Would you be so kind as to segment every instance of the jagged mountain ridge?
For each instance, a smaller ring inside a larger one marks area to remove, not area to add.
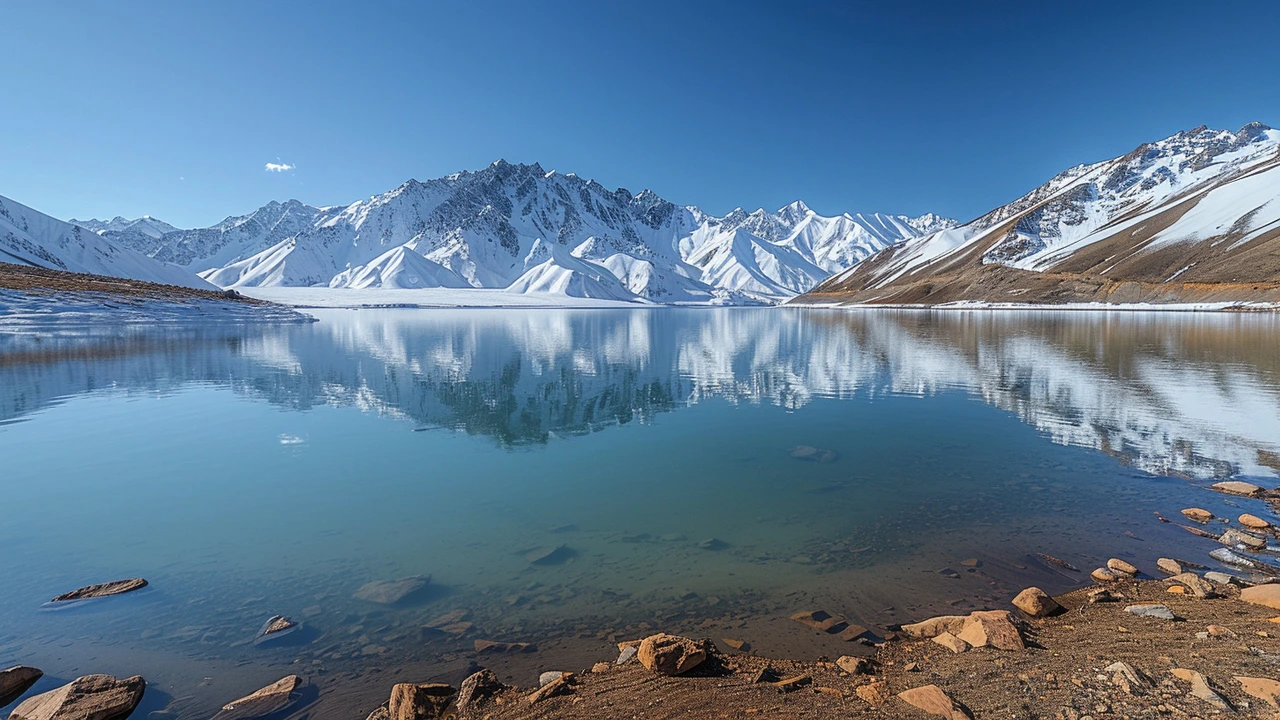
[[[366,287],[383,287],[381,278],[394,277],[394,287],[462,287],[510,288],[530,270],[525,261],[540,240],[564,251],[547,256],[543,274],[583,276],[563,282],[521,282],[515,292],[574,292],[597,284],[578,260],[612,274],[627,298],[662,303],[703,303],[774,302],[805,291],[823,278],[883,248],[953,222],[929,213],[917,218],[876,214],[823,217],[797,201],[775,212],[736,210],[721,218],[693,207],[674,205],[648,190],[633,195],[625,189],[609,190],[597,182],[531,165],[496,162],[480,171],[458,173],[426,182],[410,180],[393,190],[344,206],[317,208],[298,202],[272,203],[248,215],[230,218],[211,228],[171,231],[158,240],[141,232],[131,245],[159,259],[179,263],[223,287],[276,285],[350,287],[358,276]],[[400,246],[430,261],[421,272],[405,270],[404,253],[390,253]],[[383,266],[396,262],[394,274]]]
[[[106,236],[98,234],[83,227],[58,220],[10,199],[0,196],[0,262],[78,273],[85,273],[211,290],[215,288],[186,269],[159,261]],[[144,223],[147,229],[159,227]]]
[[[1253,122],[1236,132],[1198,127],[1140,147],[1121,157],[1068,169],[1031,192],[968,223],[909,240],[823,282],[796,302],[915,303],[933,304],[961,301],[1053,303],[1084,301],[1121,302],[1280,301],[1280,131]]]

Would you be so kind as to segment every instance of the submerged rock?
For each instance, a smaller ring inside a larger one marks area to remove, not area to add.
[[[717,538],[709,538],[697,543],[700,549],[716,551],[723,550],[729,546],[727,543]]]
[[[215,715],[212,720],[254,720],[265,717],[286,708],[297,700],[299,696],[296,690],[302,683],[302,679],[296,675],[289,675],[272,684],[223,706],[220,712]]]
[[[0,671],[0,707],[6,706],[14,701],[39,680],[43,675],[42,671],[33,667],[18,665]]]
[[[84,676],[54,690],[31,697],[19,704],[9,716],[9,720],[115,720],[125,718],[132,713],[142,698],[146,684],[141,676],[119,679],[112,676],[99,674]]]
[[[833,634],[839,633],[848,627],[848,622],[841,618],[820,610],[796,613],[789,618],[817,631]]]
[[[505,642],[485,640],[474,640],[474,646],[475,650],[480,653],[503,653],[532,652],[536,651],[536,645],[531,643],[517,642]]]
[[[1022,650],[1026,647],[1017,628],[1010,619],[1008,611],[1000,610],[976,611],[969,616],[963,629],[956,637],[975,648],[991,646],[1001,650],[1013,651]]]
[[[118,595],[138,590],[147,586],[148,582],[141,578],[133,578],[83,587],[55,597],[45,604],[45,607],[59,607],[84,601]]]
[[[800,460],[813,462],[828,463],[836,461],[840,456],[835,452],[827,449],[804,445],[799,445],[790,450],[790,457]]]
[[[387,605],[393,605],[400,602],[409,596],[424,589],[430,582],[430,576],[409,576],[398,580],[369,582],[364,585],[354,594],[355,598],[375,603]]]
[[[535,548],[525,552],[525,560],[531,564],[538,565],[552,565],[561,563],[568,559],[572,552],[567,545],[562,544],[557,546],[546,546]]]
[[[706,660],[708,656],[707,650],[703,644],[684,637],[665,634],[658,634],[645,638],[640,644],[637,654],[638,659],[645,668],[663,675],[673,676],[683,674],[695,668]]]
[[[252,644],[259,645],[280,639],[298,630],[300,625],[286,617],[278,615],[268,619],[256,634]]]

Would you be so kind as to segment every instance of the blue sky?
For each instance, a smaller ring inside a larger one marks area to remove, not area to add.
[[[499,157],[592,177],[609,187],[650,188],[673,201],[721,213],[738,206],[775,208],[801,197],[818,211],[936,212],[967,219],[1010,200],[1070,165],[1120,155],[1140,143],[1201,124],[1234,129],[1253,120],[1279,125],[1280,3],[1254,3],[1228,10],[1199,3],[1002,3],[496,2],[372,4],[341,2],[61,2],[5,4],[6,41],[0,46],[0,193],[61,218],[151,214],[183,227],[207,225],[275,199],[297,198],[316,205],[347,203],[394,187],[410,177],[425,179],[486,165]],[[268,172],[268,162],[292,165],[292,171]]]

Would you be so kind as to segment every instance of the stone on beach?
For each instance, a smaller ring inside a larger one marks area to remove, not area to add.
[[[1265,493],[1264,489],[1254,484],[1240,481],[1226,481],[1213,484],[1211,488],[1220,492],[1236,495],[1247,496],[1258,496]]]
[[[15,700],[43,676],[43,672],[35,667],[16,665],[0,671],[0,707],[6,706]]]
[[[504,691],[506,687],[491,670],[483,669],[467,677],[461,684],[455,703],[459,713],[465,714],[479,707],[488,699]]]
[[[427,720],[433,718],[443,717],[456,692],[451,685],[440,683],[400,683],[393,686],[387,707],[389,720]]]
[[[1210,511],[1200,508],[1188,508],[1181,510],[1181,514],[1194,521],[1203,523],[1211,520],[1215,517]]]
[[[1194,573],[1185,572],[1169,578],[1164,582],[1175,582],[1180,584],[1190,590],[1193,595],[1200,598],[1206,598],[1212,596],[1215,592],[1211,584],[1207,581]]]
[[[60,603],[106,597],[122,594],[138,590],[147,586],[148,582],[140,577],[86,586],[53,598],[49,603]]]
[[[251,694],[223,706],[220,712],[214,716],[212,720],[254,720],[268,716],[285,708],[297,700],[295,692],[303,681],[298,675],[290,675]]]
[[[966,652],[970,647],[968,643],[954,635],[948,632],[944,632],[932,638],[933,642],[949,649],[956,654]]]
[[[821,610],[793,613],[791,619],[815,630],[833,634],[838,633],[848,627],[848,623],[842,618],[834,616]]]
[[[133,712],[143,696],[146,684],[141,675],[122,679],[107,675],[98,674],[84,676],[58,688],[29,698],[18,705],[9,716],[9,720],[113,720],[126,717]]]
[[[1117,558],[1109,558],[1106,564],[1107,568],[1113,572],[1133,576],[1138,574],[1138,568],[1124,560]]]
[[[1230,707],[1220,695],[1210,687],[1206,678],[1200,672],[1184,668],[1174,668],[1170,671],[1174,676],[1191,684],[1190,694],[1224,711],[1229,711]]]
[[[889,697],[887,683],[883,681],[874,681],[867,684],[857,686],[855,689],[856,694],[863,700],[874,707],[878,708],[888,701]]]
[[[972,720],[972,717],[967,710],[936,685],[927,685],[900,692],[897,697],[908,704],[927,713],[945,718],[947,720]]]
[[[1280,682],[1273,679],[1243,676],[1235,676],[1234,679],[1241,684],[1241,690],[1251,696],[1264,701],[1276,709],[1280,709]]]
[[[1176,560],[1168,558],[1159,558],[1156,563],[1158,569],[1170,575],[1177,575],[1183,573],[1183,566]]]
[[[840,656],[836,661],[837,667],[851,675],[865,674],[867,672],[869,665],[868,661],[864,658],[849,656]]]
[[[1036,618],[1044,617],[1055,613],[1061,610],[1061,606],[1046,593],[1038,587],[1028,587],[1021,592],[1013,599],[1012,604],[1029,616]]]
[[[430,576],[409,576],[398,580],[369,582],[364,585],[354,594],[355,598],[379,604],[392,605],[399,603],[407,597],[425,588],[430,582]]]
[[[704,645],[687,638],[665,634],[657,634],[646,638],[641,642],[637,652],[638,659],[645,668],[663,675],[673,676],[683,674],[695,668],[706,660],[708,655]]]
[[[970,615],[964,628],[956,637],[976,648],[991,646],[1001,650],[1013,651],[1025,649],[1025,644],[1017,628],[1010,619],[1008,611],[1000,610],[976,611]]]
[[[1249,603],[1263,606],[1274,609],[1280,610],[1280,584],[1264,584],[1249,587],[1242,589],[1240,595],[1241,600]]]
[[[537,690],[526,696],[525,700],[531,704],[536,704],[550,698],[569,694],[573,691],[571,684],[574,677],[572,673],[561,673],[560,676],[544,684]]]
[[[1091,572],[1090,577],[1097,582],[1102,583],[1107,583],[1114,582],[1119,579],[1118,575],[1107,569],[1099,568]]]
[[[909,637],[915,639],[926,639],[934,637],[944,632],[949,632],[956,635],[963,630],[967,620],[967,616],[937,616],[920,622],[901,625],[901,630]]]
[[[1176,620],[1175,616],[1169,608],[1162,604],[1142,604],[1138,605],[1131,605],[1124,608],[1125,611],[1134,615],[1141,617],[1151,617],[1166,620]]]

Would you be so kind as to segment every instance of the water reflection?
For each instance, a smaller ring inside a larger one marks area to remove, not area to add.
[[[797,409],[820,397],[847,397],[856,392],[930,395],[958,389],[1013,414],[1060,443],[1097,448],[1148,472],[1199,477],[1280,475],[1280,321],[1274,315],[984,312],[701,310],[648,311],[326,311],[310,326],[131,330],[104,335],[0,335],[0,424],[20,420],[73,396],[96,392],[164,394],[192,383],[212,383],[298,411],[322,405],[351,406],[425,426],[459,429],[510,446],[545,443],[551,437],[586,433],[620,423],[639,422],[711,397]]]

